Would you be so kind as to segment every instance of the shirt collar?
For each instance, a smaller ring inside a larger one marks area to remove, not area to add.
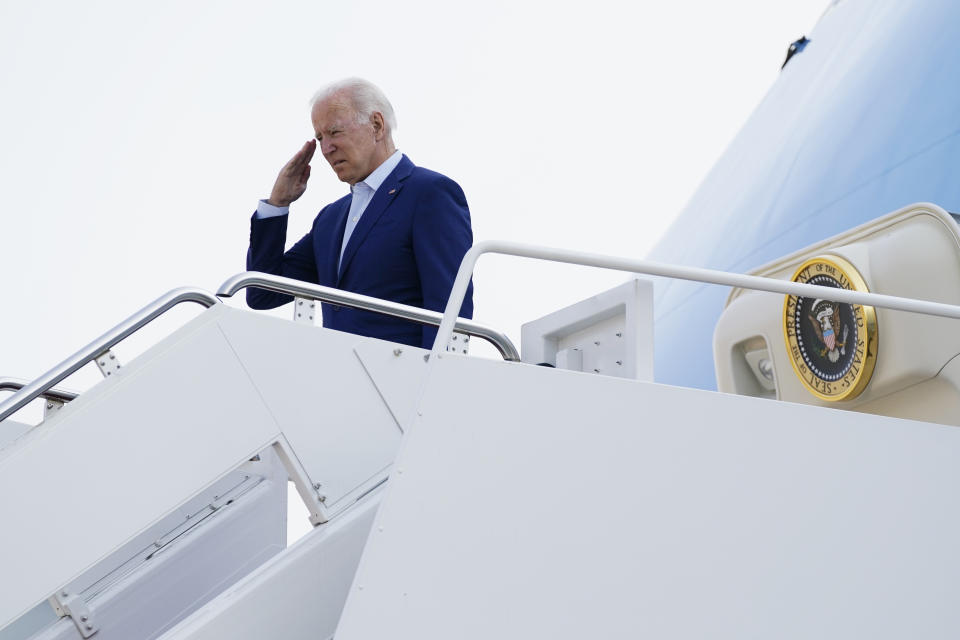
[[[379,188],[386,178],[397,166],[402,158],[401,150],[397,150],[380,165],[366,178],[355,185],[351,185],[351,193],[359,185],[364,185],[374,192]]]

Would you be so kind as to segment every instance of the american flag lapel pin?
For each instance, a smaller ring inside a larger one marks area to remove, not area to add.
[[[388,193],[388,195],[391,195],[395,193],[396,192],[396,188],[392,188]]]

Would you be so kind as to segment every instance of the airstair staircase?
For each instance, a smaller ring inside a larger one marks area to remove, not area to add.
[[[167,640],[245,638],[389,638],[780,637],[953,637],[960,626],[955,575],[960,574],[960,513],[953,506],[960,481],[960,431],[950,426],[516,363],[518,352],[500,333],[454,316],[478,253],[466,258],[445,315],[399,308],[261,274],[242,274],[220,288],[224,298],[248,286],[262,286],[312,300],[381,305],[382,311],[441,326],[432,351],[346,334],[233,308],[202,292],[173,291],[0,404],[0,424],[8,428],[0,453],[0,511],[4,519],[0,559],[0,638],[163,638]],[[72,400],[55,387],[82,361],[99,357],[177,298],[207,306],[200,315]],[[477,249],[757,288],[778,293],[819,293],[823,287],[502,243]],[[286,480],[290,479],[309,511],[314,530],[285,549]],[[472,358],[446,350],[453,329],[494,342],[504,361]],[[45,396],[66,401],[32,428],[6,421],[24,402]],[[901,299],[870,294],[863,300],[903,307]],[[935,311],[960,317],[960,309],[941,304]]]
[[[255,569],[258,594],[282,577],[281,602],[302,607],[295,618],[311,638],[324,627],[332,634],[386,477],[426,372],[426,350],[320,329],[301,320],[293,322],[229,307],[201,290],[179,289],[164,295],[33,383],[4,379],[0,386],[17,392],[0,406],[4,418],[0,454],[1,509],[5,516],[0,603],[0,638],[154,638]],[[439,324],[439,314],[259,274],[243,274],[225,283],[224,298],[253,284],[299,294],[296,309],[312,308],[319,298]],[[122,368],[110,347],[184,301],[208,307],[201,314]],[[287,477],[293,481],[317,528],[297,547],[286,550]],[[91,360],[101,367],[106,379],[80,396],[53,386]],[[8,418],[34,397],[45,402],[45,419],[36,427]],[[498,334],[476,323],[462,320],[460,339]],[[497,343],[510,357],[518,357],[511,343],[497,336]]]

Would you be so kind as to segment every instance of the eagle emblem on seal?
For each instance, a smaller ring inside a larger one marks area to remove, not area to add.
[[[834,303],[820,299],[814,302],[808,315],[815,334],[819,341],[822,348],[818,348],[818,352],[821,357],[827,357],[831,363],[836,363],[842,355],[846,355],[845,345],[849,334],[849,328],[844,325],[837,307]],[[837,339],[842,333],[842,340]]]

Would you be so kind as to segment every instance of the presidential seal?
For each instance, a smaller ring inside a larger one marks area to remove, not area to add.
[[[849,400],[858,396],[869,383],[876,361],[878,335],[874,307],[833,302],[826,298],[787,296],[784,305],[784,332],[789,358],[796,373],[807,389],[818,398],[829,401]],[[796,282],[868,292],[866,283],[852,265],[841,258],[820,256],[804,262],[791,279]]]

